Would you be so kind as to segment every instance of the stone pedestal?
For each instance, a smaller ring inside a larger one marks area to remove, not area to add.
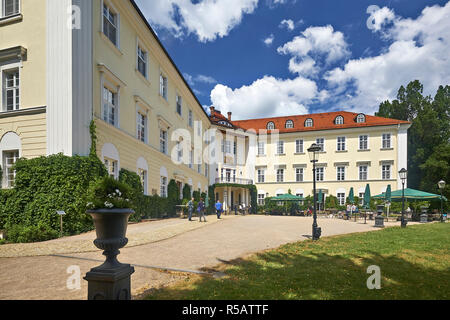
[[[375,227],[384,228],[384,217],[380,215],[379,215],[375,217]]]
[[[84,278],[88,283],[88,300],[131,300],[131,275],[135,272],[134,267],[124,264],[120,268],[107,270],[107,269],[92,268],[90,272],[88,272]]]
[[[423,223],[427,223],[428,221],[428,214],[421,214],[420,217],[420,222]]]

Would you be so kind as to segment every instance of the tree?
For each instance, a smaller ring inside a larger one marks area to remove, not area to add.
[[[177,207],[180,203],[180,191],[178,186],[175,180],[171,179],[168,185],[168,197],[167,197],[169,205],[168,210],[169,215],[173,215],[172,216],[176,214]]]
[[[191,186],[190,186],[187,184],[185,184],[183,188],[183,200],[190,200],[191,198]]]

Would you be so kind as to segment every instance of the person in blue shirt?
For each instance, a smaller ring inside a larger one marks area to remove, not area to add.
[[[217,203],[215,205],[216,212],[218,220],[219,219],[222,219],[220,218],[222,211],[222,204],[219,199],[218,201],[217,199]]]
[[[206,221],[205,210],[205,205],[202,198],[198,204],[197,209],[199,216],[200,219],[199,222],[202,222],[202,217],[204,220],[204,222],[208,222]]]

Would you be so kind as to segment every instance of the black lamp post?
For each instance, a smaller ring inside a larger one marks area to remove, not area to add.
[[[316,144],[314,144],[306,151],[308,151],[310,158],[310,159],[313,164],[313,195],[314,193],[313,219],[314,219],[312,231],[312,239],[315,240],[319,240],[319,239],[321,235],[321,228],[318,227],[317,220],[317,204],[316,183],[316,164],[318,161],[318,152],[321,151],[321,147]]]
[[[438,186],[440,190],[441,198],[441,209],[440,222],[444,222],[443,217],[443,196],[442,194],[446,184],[447,183],[443,180],[442,180],[438,182]]]
[[[404,215],[405,211],[405,200],[404,193],[405,185],[407,177],[407,170],[404,168],[402,168],[399,172],[400,178],[402,182],[402,209],[401,226],[402,228],[406,228],[407,222]]]

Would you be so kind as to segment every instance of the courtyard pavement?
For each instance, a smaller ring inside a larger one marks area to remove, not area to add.
[[[305,240],[312,230],[312,218],[272,216],[252,216],[224,216],[223,220],[218,221],[214,216],[209,216],[207,224],[178,219],[148,222],[129,226],[127,236],[132,244],[123,248],[118,258],[123,263],[129,263],[135,266],[135,272],[132,276],[132,296],[140,295],[146,290],[168,285],[186,277],[190,274],[213,268],[221,263],[261,251],[278,247],[283,244]],[[91,233],[35,244],[36,248],[19,245],[0,246],[0,255],[9,257],[0,258],[0,299],[56,300],[87,299],[87,282],[81,278],[93,267],[100,265],[104,260],[100,250],[88,247],[87,243],[95,240],[95,233]],[[374,227],[374,221],[357,222],[323,218],[318,222],[322,230],[322,236],[326,236],[380,230]],[[81,288],[72,290],[67,288],[67,282],[70,276],[68,270],[72,265],[80,268]],[[388,222],[385,226],[399,226],[399,222]],[[65,250],[55,250],[59,246],[63,246]],[[28,254],[23,254],[19,250],[27,250]],[[86,245],[79,248],[80,243]]]

